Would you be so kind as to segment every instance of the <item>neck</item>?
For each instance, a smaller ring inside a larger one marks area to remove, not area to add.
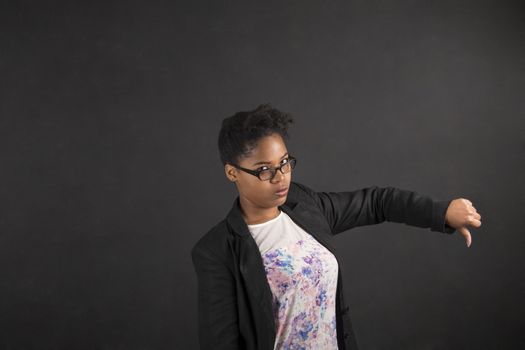
[[[249,201],[240,197],[240,205],[242,214],[245,222],[249,225],[263,223],[277,217],[280,212],[278,207],[263,208],[255,205]]]

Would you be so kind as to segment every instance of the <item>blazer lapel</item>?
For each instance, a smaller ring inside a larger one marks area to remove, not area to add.
[[[249,294],[250,298],[260,305],[263,313],[271,325],[270,329],[275,330],[275,324],[272,303],[273,296],[267,280],[265,271],[261,255],[257,245],[250,233],[241,213],[239,203],[239,198],[237,197],[230,212],[227,217],[228,223],[238,237],[238,244],[236,249],[239,261],[239,266],[246,290]]]
[[[290,218],[304,230],[315,238],[331,252],[335,255],[335,248],[331,244],[328,238],[328,235],[323,233],[323,229],[320,227],[319,223],[314,221],[316,219],[312,219],[312,210],[306,205],[302,202],[294,203],[292,207],[284,205],[281,208],[284,212],[290,216]]]

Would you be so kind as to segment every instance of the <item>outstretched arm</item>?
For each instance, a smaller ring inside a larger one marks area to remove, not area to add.
[[[352,191],[338,192],[317,192],[302,184],[295,183],[303,192],[314,200],[323,213],[334,235],[358,226],[378,224],[385,221],[403,223],[412,226],[429,228],[433,231],[452,234],[457,229],[467,238],[465,224],[474,223],[466,218],[474,210],[462,199],[453,201],[449,200],[438,201],[428,196],[415,192],[392,187],[380,187],[374,186]],[[467,245],[471,244],[467,239]],[[477,220],[477,216],[472,217]]]

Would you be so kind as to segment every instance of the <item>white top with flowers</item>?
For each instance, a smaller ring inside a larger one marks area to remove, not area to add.
[[[337,261],[334,255],[313,237],[296,224],[287,214],[282,211],[276,218],[260,224],[248,225],[249,231],[259,247],[264,265],[267,279],[273,295],[273,306],[276,328],[276,338],[274,350],[316,349],[331,350],[338,350],[336,331],[335,305],[338,271]]]

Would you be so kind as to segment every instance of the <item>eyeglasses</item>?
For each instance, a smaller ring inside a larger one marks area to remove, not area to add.
[[[278,170],[283,174],[289,173],[295,166],[297,161],[296,158],[290,156],[282,160],[287,162],[281,164],[280,166],[275,168],[271,168],[267,166],[263,166],[256,170],[247,169],[234,164],[232,164],[234,167],[257,177],[262,181],[266,181],[270,180],[271,181],[275,176]]]

